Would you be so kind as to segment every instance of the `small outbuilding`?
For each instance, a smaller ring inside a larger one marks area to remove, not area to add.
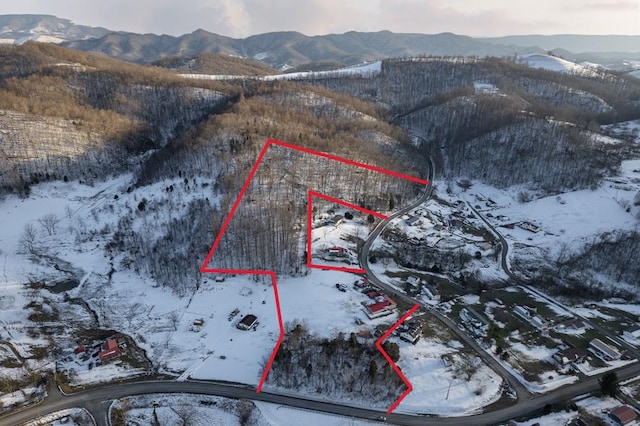
[[[237,325],[237,328],[243,330],[250,330],[254,328],[257,324],[258,323],[258,319],[255,315],[251,314],[247,314],[249,315],[244,316]]]

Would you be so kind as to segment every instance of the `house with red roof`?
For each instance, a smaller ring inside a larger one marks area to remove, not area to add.
[[[116,357],[120,355],[120,349],[116,340],[111,338],[105,341],[101,346],[98,354],[99,360],[104,361]]]
[[[388,315],[394,312],[396,308],[396,302],[387,295],[383,293],[372,292],[368,294],[371,299],[373,299],[373,303],[363,303],[365,307],[365,312],[370,319],[378,318],[384,316]]]
[[[615,408],[610,411],[609,415],[614,422],[619,425],[624,425],[628,424],[634,420],[639,416],[637,414],[631,407],[624,405]]]

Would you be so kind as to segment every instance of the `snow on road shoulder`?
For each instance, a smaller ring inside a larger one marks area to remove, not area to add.
[[[441,341],[422,339],[414,345],[401,341],[397,341],[401,346],[401,357],[398,364],[413,386],[412,392],[408,394],[398,407],[397,412],[434,414],[446,416],[459,416],[476,413],[484,407],[498,400],[502,394],[502,378],[480,360],[460,353],[455,341],[446,344]],[[463,377],[468,372],[471,376]]]
[[[312,426],[364,426],[378,424],[373,422],[311,411],[301,409],[297,409],[270,403],[255,401],[254,403],[262,415],[265,421],[271,426],[297,426],[301,425]]]

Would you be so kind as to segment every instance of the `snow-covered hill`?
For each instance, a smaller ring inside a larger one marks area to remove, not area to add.
[[[375,61],[370,63],[364,63],[353,66],[327,71],[307,71],[261,76],[249,77],[256,79],[265,81],[286,80],[318,79],[325,78],[335,78],[353,76],[373,77],[381,72],[382,61]],[[216,75],[194,74],[181,74],[184,78],[207,80],[228,80],[239,79],[248,77],[240,75]]]
[[[77,25],[66,19],[61,19],[54,16],[46,15],[0,15],[0,44],[20,44],[30,41],[34,41],[57,44],[68,41],[79,40],[83,40],[101,37],[111,32],[104,28]]]
[[[578,64],[559,57],[543,54],[532,54],[519,57],[519,62],[534,68],[564,73],[578,74],[582,75],[594,73],[597,69],[596,67]]]

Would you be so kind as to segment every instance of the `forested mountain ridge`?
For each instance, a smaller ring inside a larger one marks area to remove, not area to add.
[[[615,72],[595,71],[584,75],[559,73],[529,68],[507,60],[463,58],[419,58],[415,59],[394,59],[383,61],[382,72],[373,78],[352,77],[309,80],[313,83],[378,103],[386,110],[391,120],[415,135],[420,149],[435,158],[444,177],[468,177],[480,179],[499,187],[526,184],[549,193],[594,186],[619,167],[621,159],[631,156],[639,148],[633,143],[606,144],[602,142],[600,125],[640,118],[640,81]]]
[[[116,205],[127,202],[116,224],[100,233],[110,241],[104,247],[115,266],[134,267],[141,273],[151,273],[156,281],[185,294],[199,282],[199,271],[191,253],[205,253],[266,139],[273,138],[382,167],[420,175],[426,173],[426,159],[416,155],[407,135],[400,128],[385,122],[373,104],[324,89],[283,81],[269,82],[251,81],[222,82],[184,79],[165,69],[141,66],[45,44],[27,43],[20,46],[4,46],[0,51],[3,56],[0,85],[2,156],[0,163],[3,190],[28,196],[30,186],[49,180],[80,181],[89,184],[128,172],[134,176],[127,193],[115,193]],[[267,156],[252,198],[274,218],[288,218],[286,222],[266,222],[265,235],[279,234],[278,246],[261,253],[265,256],[286,245],[296,248],[304,214],[300,209],[307,193],[301,188],[321,189],[369,206],[388,205],[390,197],[405,199],[414,196],[416,188],[369,177],[276,151]],[[293,248],[285,264],[271,265],[275,270],[292,274],[303,263],[304,253]],[[243,236],[229,232],[229,259],[240,258],[234,254],[239,246],[233,242]],[[80,226],[78,241],[89,241],[99,235]],[[115,206],[106,206],[95,215],[112,213]],[[255,213],[248,212],[245,220],[255,225]],[[151,196],[147,187],[161,188],[160,192]],[[344,193],[343,187],[353,188],[355,184],[360,190]],[[291,198],[292,187],[298,197]],[[290,202],[298,203],[293,211]],[[249,228],[240,225],[240,232]]]
[[[128,170],[132,156],[163,145],[183,129],[220,108],[228,98],[238,92],[227,84],[211,82],[189,82],[168,71],[158,68],[143,67],[94,55],[89,55],[53,45],[29,42],[19,46],[0,46],[0,109],[6,111],[0,118],[2,125],[2,162],[0,166],[0,186],[6,190],[24,191],[26,185],[49,179],[80,179],[85,181]]]
[[[3,190],[28,194],[29,186],[48,180],[78,180],[89,183],[126,172],[133,176],[126,193],[114,193],[127,203],[117,222],[104,231],[106,252],[117,267],[133,267],[183,295],[191,292],[201,276],[190,253],[205,253],[266,140],[272,138],[418,176],[425,175],[428,156],[435,160],[439,177],[449,179],[477,179],[501,188],[520,186],[537,194],[555,194],[570,190],[597,187],[604,177],[615,174],[622,160],[638,155],[638,144],[620,139],[606,139],[599,125],[640,118],[640,81],[621,74],[599,70],[583,74],[561,74],[527,67],[508,60],[494,59],[427,57],[385,60],[378,74],[311,78],[290,82],[247,78],[227,81],[185,79],[164,68],[141,66],[51,45],[29,43],[1,48],[0,101],[3,149],[0,165]],[[304,206],[289,201],[304,198],[306,189],[324,190],[355,203],[381,209],[415,196],[417,188],[344,170],[294,154],[274,150],[269,153],[247,198],[265,201],[247,207],[225,241],[228,258],[215,260],[225,267],[246,267],[237,260],[251,258],[283,274],[299,273],[305,253],[297,246]],[[253,246],[237,242],[245,240],[257,214],[270,213],[261,235],[280,235],[277,240],[267,239]],[[221,57],[213,55],[205,59],[215,66],[229,64]],[[79,234],[79,240],[95,238],[97,231]],[[257,70],[254,63],[238,61],[237,65]],[[276,260],[272,253],[287,253]],[[260,252],[245,253],[261,245]]]

